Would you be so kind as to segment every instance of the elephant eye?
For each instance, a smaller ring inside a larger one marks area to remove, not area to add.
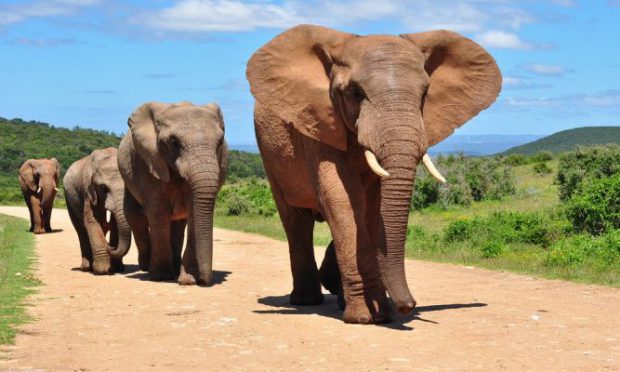
[[[107,186],[105,185],[101,185],[101,191],[105,193],[107,193],[109,190]]]
[[[348,98],[356,101],[360,101],[365,98],[365,95],[363,91],[360,86],[354,83],[352,83],[346,88],[345,93],[347,97]]]

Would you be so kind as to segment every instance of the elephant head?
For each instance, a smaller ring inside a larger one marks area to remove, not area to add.
[[[130,116],[128,123],[137,154],[146,162],[152,175],[163,182],[181,182],[189,186],[188,215],[188,231],[192,235],[187,238],[196,242],[196,255],[200,271],[200,281],[208,283],[212,275],[212,244],[213,218],[215,198],[225,178],[227,166],[227,147],[224,138],[224,124],[222,112],[217,104],[212,103],[202,106],[185,102],[170,104],[152,102],[142,105]]]
[[[52,201],[58,189],[58,179],[60,172],[60,164],[56,158],[52,158],[50,159],[29,159],[23,164],[19,171],[19,175],[20,183],[24,184],[30,191],[40,196],[42,205],[46,205]]]
[[[117,165],[117,150],[112,147],[91,152],[88,165],[84,166],[82,175],[88,201],[92,206],[97,215],[98,222],[109,227],[110,232],[109,243],[101,242],[101,246],[106,248],[112,258],[121,258],[128,252],[131,242],[131,229],[125,217],[123,208],[124,202],[125,187]],[[110,212],[110,219],[106,218],[107,212]],[[98,252],[103,252],[103,249],[94,249]]]
[[[404,270],[404,250],[410,201],[417,164],[424,158],[427,166],[427,148],[439,142],[495,100],[501,89],[501,74],[493,58],[476,43],[456,33],[443,30],[396,36],[379,35],[359,36],[317,26],[301,25],[282,33],[256,52],[248,62],[247,75],[255,99],[303,134],[342,151],[353,145],[363,148],[369,167],[381,178],[381,199],[379,212],[383,227],[376,243],[379,248],[378,258],[384,283],[397,308],[404,313],[416,306],[407,285]]]

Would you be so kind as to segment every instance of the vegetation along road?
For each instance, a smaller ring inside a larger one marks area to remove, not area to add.
[[[175,283],[147,282],[145,273],[137,271],[136,249],[132,249],[126,259],[128,272],[123,275],[97,277],[77,270],[80,261],[78,242],[65,210],[55,210],[53,220],[54,233],[35,236],[38,265],[35,275],[44,283],[32,298],[29,311],[36,321],[21,327],[15,346],[4,346],[0,355],[0,368],[42,368],[52,370],[199,370],[211,369],[330,370],[345,368],[358,370],[473,369],[617,370],[620,362],[620,289],[548,280],[457,265],[407,261],[408,278],[419,303],[415,313],[384,326],[347,325],[343,323],[334,296],[327,295],[325,305],[313,307],[294,307],[287,303],[291,284],[286,243],[244,233],[215,229],[215,284],[209,288],[179,286]],[[26,207],[0,207],[0,213],[27,218]]]

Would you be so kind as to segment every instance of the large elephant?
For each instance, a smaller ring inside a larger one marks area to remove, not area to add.
[[[227,167],[227,147],[224,138],[224,120],[219,106],[214,103],[201,106],[185,102],[170,104],[151,102],[138,107],[128,119],[129,130],[119,145],[118,165],[128,190],[125,209],[139,253],[139,264],[141,269],[149,272],[151,280],[167,280],[177,277],[180,284],[208,284],[212,278],[213,230],[213,216],[216,196],[224,180]],[[181,252],[186,224],[188,228],[187,244],[181,262]]]
[[[27,159],[20,168],[18,179],[23,196],[29,210],[30,216],[30,231],[39,234],[52,231],[50,223],[53,204],[58,188],[58,180],[60,172],[60,164],[56,158],[49,159]]]
[[[340,276],[345,303],[344,322],[367,323],[390,321],[390,312],[385,289],[401,313],[409,313],[416,304],[405,280],[404,251],[410,201],[417,165],[422,159],[429,170],[441,179],[426,154],[428,147],[439,142],[494,101],[500,92],[501,74],[493,58],[476,43],[458,34],[444,30],[396,36],[379,35],[359,36],[317,26],[301,25],[284,32],[259,49],[248,62],[247,75],[255,102],[255,126],[258,143],[281,219],[288,238],[293,278],[292,304],[305,305],[322,303],[321,282],[334,293],[341,286],[332,282]],[[324,219],[329,224],[336,252],[328,251],[319,274],[314,257],[312,235],[314,221]]]
[[[95,150],[89,155],[73,163],[68,169],[63,181],[67,208],[73,225],[78,235],[80,245],[82,260],[80,268],[84,271],[91,271],[95,274],[108,274],[125,271],[122,258],[128,251],[131,243],[131,230],[124,214],[124,205],[125,187],[117,166],[117,149],[111,147],[105,149]],[[108,250],[115,252],[117,257],[112,260],[108,254]],[[106,235],[109,231],[109,244],[106,240]],[[109,221],[107,215],[110,211]]]

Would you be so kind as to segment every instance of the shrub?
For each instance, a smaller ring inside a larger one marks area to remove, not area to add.
[[[511,154],[504,158],[503,161],[504,164],[513,166],[524,165],[528,163],[528,161],[527,157],[521,154]]]
[[[620,172],[610,177],[590,180],[585,183],[580,184],[580,186],[573,194],[570,200],[566,203],[565,210],[568,218],[576,231],[585,231],[591,234],[596,235],[603,233],[612,229],[616,229],[620,228]]]
[[[552,172],[552,170],[546,163],[542,162],[540,163],[536,163],[533,167],[534,172],[537,174],[542,176],[543,175],[548,174]]]
[[[418,170],[418,175],[411,205],[415,209],[421,209],[436,203],[444,209],[454,205],[463,206],[469,205],[472,201],[491,200],[497,200],[516,192],[515,179],[511,168],[506,166],[497,158],[466,158],[461,155],[452,155],[448,156],[437,156],[436,162],[441,171],[447,179],[447,184],[439,185],[421,166]]]
[[[274,215],[277,211],[268,183],[264,180],[253,178],[248,179],[224,186],[218,195],[218,208],[222,207],[227,215],[235,215],[250,214],[268,216]]]
[[[593,261],[597,263],[591,266],[602,268],[620,265],[620,230],[614,230],[600,237],[594,237],[587,235],[578,235],[566,237],[558,241],[549,249],[544,261],[545,265],[559,267],[578,266],[583,264],[587,261]]]
[[[500,242],[494,241],[490,242],[488,242],[484,244],[481,250],[484,258],[491,258],[499,256],[502,252],[503,250],[503,246]]]
[[[583,148],[579,148],[578,150],[565,153],[560,156],[558,171],[555,182],[558,186],[560,199],[564,201],[569,199],[579,187],[583,181],[608,177],[620,172],[620,146],[616,145],[608,145]]]
[[[547,151],[541,151],[531,157],[530,160],[532,162],[544,162],[549,161],[553,159],[553,156],[551,152]]]

